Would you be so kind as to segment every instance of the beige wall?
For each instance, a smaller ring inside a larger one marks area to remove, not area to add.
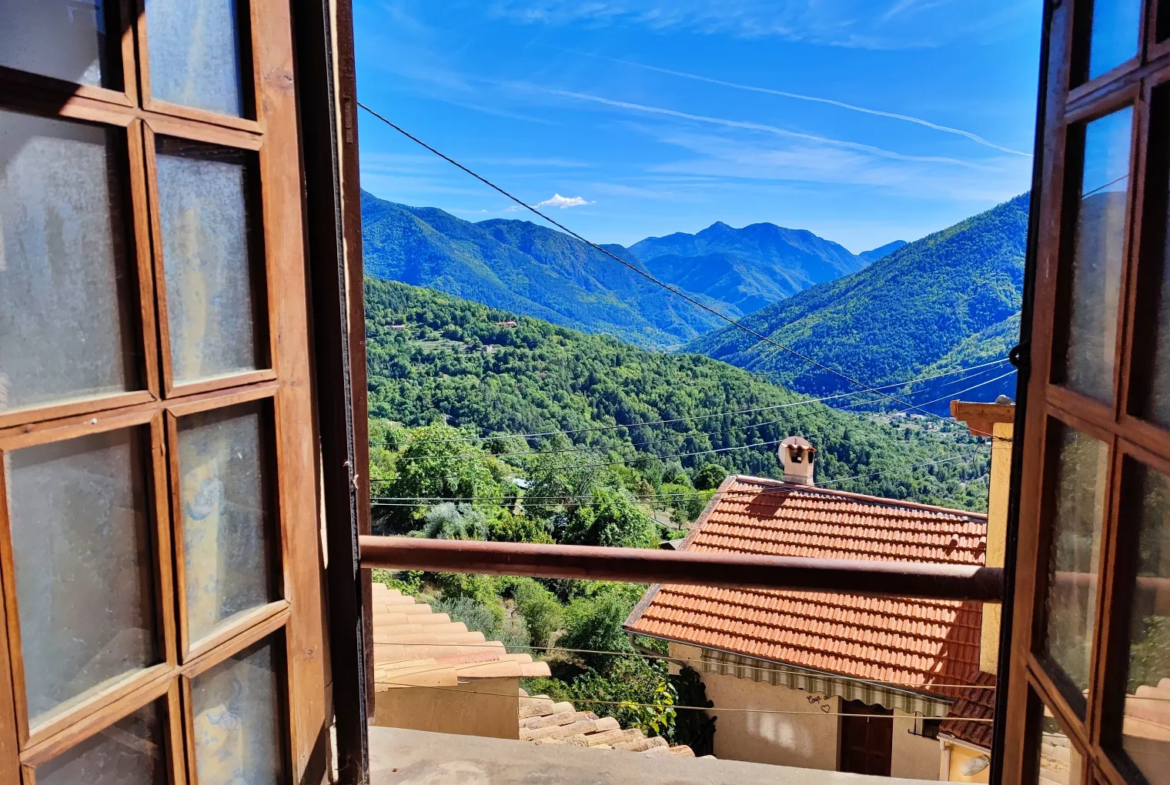
[[[891,777],[939,781],[940,772],[940,750],[938,741],[915,734],[916,729],[921,734],[921,720],[916,721],[914,715],[895,709],[892,750]]]
[[[838,755],[838,719],[840,699],[716,673],[702,673],[708,699],[717,707],[749,708],[798,713],[793,715],[744,712],[712,711],[718,717],[714,739],[714,754],[716,758],[836,771]],[[691,667],[696,667],[702,653],[699,648],[670,644],[671,656],[695,660]],[[822,699],[816,703],[809,703],[809,696]],[[827,713],[821,711],[821,706],[829,707]]]
[[[961,766],[969,760],[987,754],[959,744],[943,741],[943,755],[945,761],[949,756],[948,767],[948,781],[966,783],[989,783],[990,766],[973,776],[962,775]]]
[[[376,693],[373,725],[455,734],[519,740],[519,679],[478,679],[473,683],[442,689],[406,688],[386,690]],[[516,696],[511,699],[499,695]]]
[[[993,435],[990,483],[986,564],[990,567],[1004,567],[1012,443],[1013,423],[996,423],[991,426]],[[988,603],[983,605],[983,614],[980,655],[980,669],[996,675],[998,668],[998,653],[1001,613],[1001,605]]]

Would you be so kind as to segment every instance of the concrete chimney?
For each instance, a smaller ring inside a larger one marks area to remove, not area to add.
[[[810,486],[814,485],[814,464],[816,449],[804,438],[797,436],[793,436],[784,440],[781,444],[778,451],[780,460],[784,469],[784,481],[790,483]]]

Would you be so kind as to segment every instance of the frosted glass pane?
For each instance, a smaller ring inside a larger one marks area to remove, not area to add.
[[[173,103],[239,117],[244,115],[244,94],[241,78],[242,57],[239,37],[237,1],[233,0],[145,0],[151,93],[154,98]]]
[[[158,143],[157,170],[170,345],[174,382],[178,384],[257,369],[259,360],[258,312],[254,278],[248,190],[252,175],[249,153],[163,138]]]
[[[1144,296],[1157,296],[1156,333],[1153,342],[1153,362],[1152,385],[1144,405],[1144,415],[1165,426],[1170,427],[1170,199],[1168,199],[1166,221],[1166,244],[1162,251],[1162,279],[1159,293],[1147,292]]]
[[[151,463],[142,442],[146,435],[139,429],[109,432],[10,452],[4,456],[21,639],[29,713],[35,723],[87,693],[158,662],[154,591],[152,541],[149,522],[146,477]]]
[[[128,314],[133,313],[125,225],[121,171],[125,165],[120,132],[102,130],[97,127],[0,111],[0,412],[91,396],[139,389],[132,322]]]
[[[179,464],[188,623],[193,642],[213,631],[236,614],[275,600],[272,552],[274,543],[271,497],[266,467],[265,446],[270,440],[263,405],[256,403],[184,417],[179,422]]]
[[[284,764],[282,741],[284,727],[287,723],[281,709],[281,696],[274,643],[270,638],[237,654],[194,679],[192,686],[195,754],[199,785],[282,785]]]
[[[1128,192],[1132,110],[1128,108],[1090,123],[1086,126],[1083,177],[1079,204],[1067,208],[1076,211],[1076,224],[1073,247],[1069,337],[1066,358],[1067,385],[1073,389],[1106,403],[1112,402],[1118,306],[1126,244],[1125,227]]]
[[[1096,0],[1093,4],[1092,25],[1089,62],[1089,79],[1093,79],[1113,69],[1135,56],[1138,52],[1142,4],[1141,0]]]
[[[37,768],[35,772],[37,785],[165,785],[169,782],[167,761],[170,753],[166,745],[164,705],[160,702],[151,704],[104,729]]]
[[[1095,622],[1095,597],[1108,468],[1108,449],[1104,443],[1069,428],[1064,428],[1061,438],[1049,446],[1060,451],[1055,487],[1055,509],[1053,515],[1046,602],[1047,632],[1044,643],[1045,651],[1061,668],[1078,691],[1088,688],[1090,658]]]
[[[1152,784],[1170,783],[1170,478],[1147,467],[1131,464],[1139,473],[1140,506],[1136,513],[1123,515],[1122,524],[1139,527],[1137,569],[1134,578],[1133,599],[1130,611],[1130,641],[1128,673],[1121,738],[1124,752]]]
[[[0,65],[81,84],[119,88],[120,79],[107,64],[106,8],[103,0],[0,0],[0,18],[5,22],[0,28]],[[118,40],[116,32],[113,38],[114,46]]]

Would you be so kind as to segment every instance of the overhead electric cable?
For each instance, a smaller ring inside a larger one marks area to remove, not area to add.
[[[358,100],[358,106],[400,134],[499,193],[520,207],[529,211],[574,238],[617,262],[640,276],[732,326],[805,362],[869,392],[877,394],[903,407],[921,411],[930,417],[940,417],[932,412],[871,387],[865,383],[777,341],[751,328],[658,279],[652,275],[601,246],[592,242],[469,168],[420,139]],[[982,434],[993,439],[998,438],[991,434]]]

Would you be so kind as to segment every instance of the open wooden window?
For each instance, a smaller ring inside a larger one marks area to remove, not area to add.
[[[290,5],[272,0],[101,0],[0,3],[0,534],[0,781],[8,783],[300,783],[326,727],[317,456],[311,392],[309,322]]]
[[[1069,0],[1048,4],[1046,92],[1042,97],[1044,127],[1031,344],[1032,366],[1023,452],[1013,634],[1007,717],[1027,719],[1025,733],[1007,729],[1003,771],[1005,782],[1113,783],[1170,783],[1170,254],[1167,247],[1170,198],[1170,0]]]

